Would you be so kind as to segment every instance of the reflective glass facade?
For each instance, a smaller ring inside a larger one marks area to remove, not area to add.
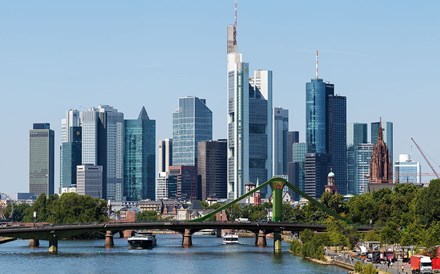
[[[156,154],[155,150],[156,146],[156,120],[150,120],[143,107],[137,120],[125,120],[125,130],[124,134],[125,138],[124,169],[124,196],[127,201],[137,201],[145,199],[149,199],[154,200],[156,196],[155,175],[156,175],[155,162]]]
[[[197,146],[198,142],[203,141],[212,140],[212,112],[207,106],[205,100],[194,97],[184,97],[179,99],[179,106],[176,112],[173,113],[173,157],[172,161],[173,165],[197,165]]]
[[[68,188],[76,185],[77,181],[77,166],[81,165],[82,153],[82,131],[81,127],[70,127],[69,129],[70,133],[68,134],[69,138],[68,142],[63,142],[61,146],[61,166],[63,171],[62,174],[60,186],[64,188]]]
[[[354,156],[356,163],[356,167],[354,171],[354,184],[355,194],[360,194],[364,193],[368,191],[368,187],[370,172],[370,164],[372,156],[374,145],[369,143],[365,144],[359,144],[355,147],[354,152]]]
[[[352,123],[347,126],[347,181],[348,186],[347,193],[351,194],[355,194],[357,191],[354,174],[357,167],[357,161],[355,161],[354,152],[356,146],[361,143],[367,143],[368,141],[367,137],[368,133],[368,125],[365,123]]]

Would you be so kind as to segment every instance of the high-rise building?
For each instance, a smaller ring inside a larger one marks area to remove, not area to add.
[[[172,161],[173,165],[187,165],[197,166],[197,148],[198,142],[203,141],[212,140],[212,113],[206,104],[206,100],[191,96],[192,97],[183,97],[179,98],[179,107],[173,114],[173,146],[172,153],[173,157]]]
[[[359,143],[354,149],[355,168],[354,171],[354,194],[362,194],[368,192],[368,186],[370,174],[370,164],[373,152],[374,145],[369,143]]]
[[[323,81],[318,76],[318,55],[316,55],[316,77],[306,84],[306,134],[307,152],[317,154],[316,158],[320,164],[315,166],[325,170],[316,170],[316,174],[325,174],[326,176],[316,176],[312,174],[307,174],[308,171],[313,169],[306,169],[306,183],[311,183],[313,177],[320,181],[316,181],[316,193],[318,196],[324,192],[324,187],[327,182],[327,175],[330,170],[334,171],[336,185],[340,194],[346,194],[347,190],[347,161],[346,128],[346,97],[334,94],[334,85]],[[327,166],[321,159],[328,159]]]
[[[69,157],[75,157],[76,155],[73,151],[78,144],[77,137],[75,143],[76,144],[68,144],[72,142],[72,137],[71,135],[73,127],[80,128],[80,114],[78,110],[70,110],[66,112],[66,117],[61,120],[61,135],[60,158],[60,188],[68,188],[72,185],[76,185],[76,165],[81,164],[81,158],[79,162],[77,162]],[[64,151],[64,147],[66,147],[67,151]],[[77,131],[73,132],[77,134]],[[74,178],[74,180],[71,179]]]
[[[69,127],[68,141],[61,144],[61,170],[60,187],[65,188],[76,187],[77,181],[77,166],[81,165],[82,155],[82,128],[78,126]]]
[[[407,183],[420,184],[421,182],[421,166],[419,162],[413,161],[411,159],[411,155],[407,154],[400,154],[399,157],[399,161],[395,163],[394,168],[395,166],[395,172],[396,182],[399,183]]]
[[[50,123],[34,123],[32,129],[29,134],[29,192],[37,196],[43,193],[50,195],[54,194],[54,135],[54,131],[50,129]]]
[[[324,192],[324,188],[327,183],[327,169],[329,160],[328,158],[328,154],[322,153],[305,153],[304,166],[305,177],[304,182],[304,192],[310,196],[317,199],[321,197]]]
[[[200,189],[196,166],[170,166],[169,177],[176,177],[177,190],[176,197],[187,200],[201,199],[201,194],[199,190]]]
[[[156,189],[156,200],[169,199],[177,198],[177,180],[176,176],[169,176],[169,172],[159,172],[157,180]],[[180,191],[179,194],[180,196]]]
[[[348,185],[347,193],[352,194],[357,193],[357,188],[356,186],[360,184],[355,181],[355,170],[357,169],[357,165],[358,161],[354,156],[354,152],[358,145],[367,143],[368,141],[367,137],[368,133],[368,125],[365,123],[351,123],[347,125],[347,187]]]
[[[297,143],[292,143],[292,161],[288,163],[288,181],[297,187],[302,191],[305,191],[305,155],[307,151],[307,147],[306,143]],[[294,200],[298,201],[301,197],[297,193],[290,192],[293,196]]]
[[[81,124],[83,133],[82,148],[82,164],[102,165],[103,169],[103,198],[114,201],[121,201],[123,193],[123,162],[124,148],[123,144],[124,138],[124,115],[116,109],[107,105],[101,105],[80,113]]]
[[[272,155],[273,161],[273,170],[272,175],[287,175],[287,170],[288,148],[287,150],[288,139],[287,135],[289,127],[288,112],[289,110],[277,107],[273,107],[273,151]]]
[[[375,145],[378,141],[379,137],[379,129],[381,123],[382,125],[382,129],[383,139],[387,146],[389,153],[390,161],[392,165],[393,163],[393,123],[388,121],[384,121],[380,122],[372,122],[371,125],[371,143]]]
[[[127,201],[137,201],[145,199],[149,199],[154,200],[156,196],[155,192],[156,188],[155,176],[156,176],[155,164],[156,154],[156,121],[150,119],[144,107],[142,107],[138,119],[129,120],[125,120],[125,130],[124,134],[125,138],[124,169],[124,196]]]
[[[249,64],[243,61],[242,54],[237,51],[237,41],[236,37],[237,25],[237,21],[233,25],[229,25],[227,29],[227,76],[228,108],[228,199],[233,199],[237,198],[245,193],[245,184],[259,181],[263,182],[272,176],[272,71],[264,70],[259,70],[255,71],[253,77],[249,79]],[[264,195],[265,190],[262,190],[262,195]]]
[[[86,164],[88,165],[81,165],[77,166],[77,193],[81,195],[87,195],[96,198],[102,198],[103,190],[103,170],[102,166],[96,165]]]
[[[329,116],[329,124],[328,139],[329,147],[328,152],[330,159],[330,168],[334,175],[334,179],[338,193],[347,194],[347,147],[346,140],[347,136],[346,132],[347,128],[347,115],[346,98],[345,96],[331,95],[329,98],[329,108],[328,112]]]
[[[168,172],[169,170],[169,166],[173,165],[172,164],[172,139],[167,139],[160,141],[159,145],[158,166],[158,171],[161,172]]]
[[[292,162],[293,154],[293,144],[299,142],[299,132],[297,131],[289,131],[287,134],[287,163]]]
[[[227,182],[226,184],[227,176],[227,140],[221,140],[215,141],[207,141],[199,142],[198,147],[198,175],[200,176],[201,184],[201,196],[202,200],[206,200],[208,197],[227,198]]]

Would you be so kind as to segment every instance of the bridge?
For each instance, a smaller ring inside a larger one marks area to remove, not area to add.
[[[317,206],[328,214],[338,219],[348,223],[348,221],[299,189],[282,178],[275,177],[257,187],[249,192],[202,217],[188,221],[180,222],[156,222],[134,223],[115,223],[93,224],[63,225],[52,225],[29,227],[6,228],[0,229],[0,236],[25,239],[31,239],[31,246],[39,246],[39,240],[49,240],[49,252],[54,253],[58,253],[58,240],[69,237],[88,232],[105,232],[105,247],[113,247],[113,233],[130,230],[151,229],[170,230],[178,232],[182,235],[182,246],[189,247],[192,245],[192,234],[203,229],[227,229],[246,230],[254,233],[256,238],[255,242],[257,246],[266,246],[266,234],[273,234],[274,242],[274,253],[281,252],[281,233],[284,231],[299,232],[305,229],[310,229],[318,232],[326,230],[326,226],[319,224],[305,224],[282,222],[282,193],[284,186],[288,187]],[[225,209],[258,191],[268,185],[272,188],[272,222],[206,222],[206,220]],[[357,231],[368,231],[374,229],[370,226],[357,226]]]

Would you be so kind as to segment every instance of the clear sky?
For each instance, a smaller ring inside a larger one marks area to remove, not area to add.
[[[210,1],[200,0],[123,1],[119,0],[37,1],[0,1],[0,83],[2,128],[0,138],[0,191],[10,194],[28,191],[29,131],[35,122],[49,122],[56,135],[56,189],[59,185],[59,153],[61,120],[69,109],[81,110],[101,104],[111,105],[124,113],[126,119],[136,119],[143,105],[157,124],[157,140],[172,137],[172,113],[178,105],[178,97],[195,96],[206,99],[208,107],[213,111],[214,127],[214,138],[226,138],[226,27],[233,22],[233,0]],[[305,84],[315,75],[315,49],[319,50],[319,77],[335,85],[335,92],[347,97],[347,122],[372,122],[381,119],[394,122],[394,158],[400,153],[412,153],[414,159],[421,162],[423,172],[433,173],[409,138],[414,137],[439,172],[440,155],[438,113],[440,98],[439,85],[440,1],[392,1],[374,0],[366,1],[338,0],[294,1],[288,0],[268,1],[240,0],[238,4],[238,48],[252,69],[273,69],[273,88],[274,106],[289,108],[290,130],[300,130],[300,139],[304,141],[305,119]]]

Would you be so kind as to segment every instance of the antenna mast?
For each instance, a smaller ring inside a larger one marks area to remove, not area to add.
[[[318,50],[316,50],[316,79],[320,79],[318,77]]]
[[[234,31],[233,44],[236,45],[237,45],[237,35],[238,19],[238,0],[235,0],[234,3]]]

